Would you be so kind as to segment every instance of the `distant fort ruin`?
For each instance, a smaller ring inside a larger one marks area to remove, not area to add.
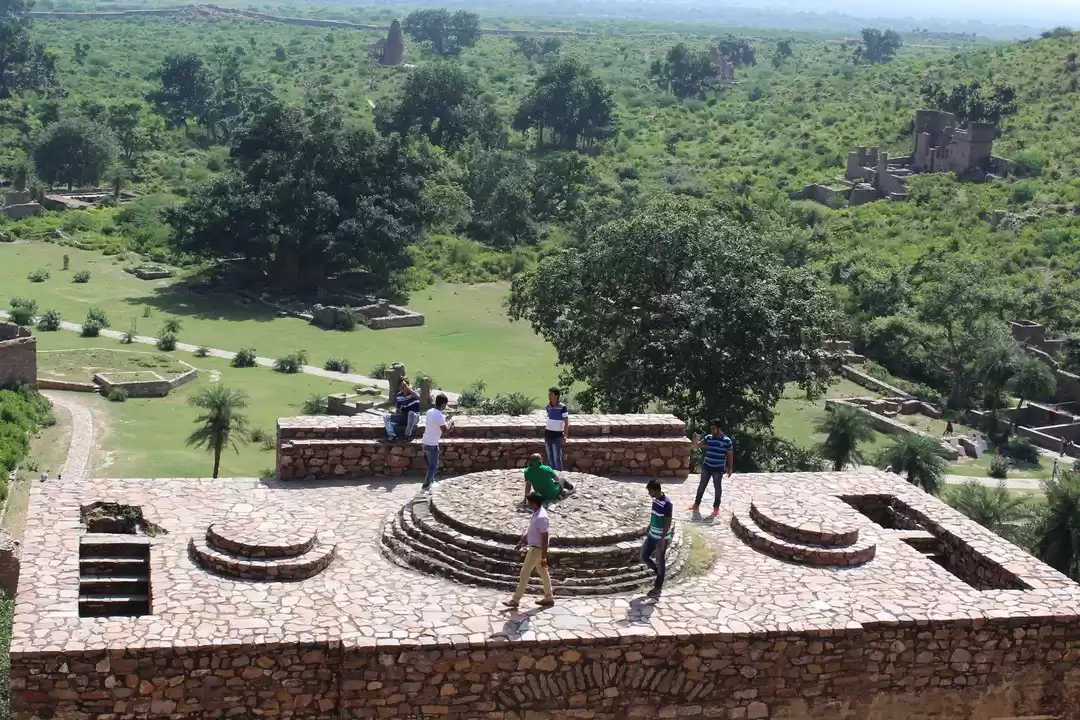
[[[846,172],[832,184],[812,183],[794,194],[796,199],[810,199],[833,207],[845,200],[852,206],[883,199],[902,201],[908,198],[908,178],[915,173],[955,173],[963,179],[980,182],[996,179],[1008,173],[1009,161],[991,154],[997,133],[997,127],[988,123],[969,123],[962,128],[954,114],[942,111],[920,110],[915,113],[913,155],[890,158],[887,152],[876,147],[858,147],[848,154]]]

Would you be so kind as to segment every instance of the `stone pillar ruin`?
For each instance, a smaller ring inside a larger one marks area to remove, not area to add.
[[[402,63],[404,55],[404,43],[402,29],[399,21],[396,19],[391,23],[386,41],[384,45],[384,53],[381,59],[381,63],[386,66],[393,66]]]
[[[15,191],[24,191],[26,188],[27,173],[25,168],[19,167],[15,172],[12,179],[12,186]]]
[[[401,381],[402,379],[407,377],[406,367],[400,363],[394,363],[388,372],[387,377],[389,384],[389,392],[388,397],[390,401],[394,401]]]
[[[63,254],[63,270],[67,271],[69,268],[69,264],[70,260],[69,255],[65,254],[64,256]]]
[[[433,385],[431,378],[425,376],[420,383],[419,391],[421,406],[422,410],[430,409],[433,405],[432,395]]]

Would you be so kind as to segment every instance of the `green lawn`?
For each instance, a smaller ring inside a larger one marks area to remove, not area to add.
[[[950,465],[947,473],[969,477],[989,477],[989,464],[994,454],[987,453],[978,459],[964,458],[957,462]],[[1019,463],[1012,466],[1008,472],[1009,477],[1018,478],[1049,479],[1052,475],[1053,459],[1048,458],[1037,464]]]
[[[184,439],[192,432],[197,411],[187,405],[187,399],[216,380],[249,393],[249,408],[245,411],[252,427],[263,429],[273,438],[278,417],[300,414],[301,403],[311,395],[353,391],[352,385],[308,375],[284,375],[267,368],[234,369],[227,361],[215,358],[196,358],[190,353],[176,352],[176,356],[201,370],[198,379],[174,391],[167,398],[129,399],[121,403],[111,402],[100,396],[88,393],[77,396],[99,411],[106,424],[106,433],[96,438],[100,446],[92,457],[93,475],[123,477],[176,477],[209,476],[212,468],[210,454],[185,446]],[[240,446],[239,454],[229,451],[223,456],[221,476],[258,476],[272,469],[275,462],[273,450],[265,450],[260,442]],[[102,338],[84,339],[71,332],[38,333],[39,349],[84,348],[100,347],[110,341]]]
[[[121,381],[154,380],[159,375],[166,378],[182,374],[189,369],[173,354],[138,349],[147,346],[133,346],[131,350],[105,347],[106,344],[116,344],[115,340],[102,338],[89,349],[38,350],[38,377],[77,382],[90,382],[96,373],[124,373],[116,378]],[[73,334],[66,333],[68,341]]]
[[[441,386],[458,392],[477,379],[486,381],[490,394],[520,391],[541,400],[557,377],[554,349],[534,334],[528,325],[508,322],[503,305],[508,287],[506,283],[475,285],[439,284],[414,293],[408,307],[426,315],[424,327],[377,331],[362,328],[350,333],[321,330],[295,318],[277,318],[274,310],[266,306],[188,294],[172,280],[142,281],[122,271],[122,259],[42,242],[0,244],[0,285],[6,294],[0,298],[3,307],[11,296],[36,298],[40,311],[56,308],[67,321],[82,323],[90,306],[105,310],[114,329],[127,330],[134,321],[139,334],[155,336],[166,319],[174,317],[183,321],[180,341],[233,351],[253,346],[261,356],[279,357],[299,349],[307,350],[312,364],[321,365],[330,357],[348,358],[359,373],[366,373],[379,362],[404,362],[411,373],[420,370],[434,377]],[[44,283],[30,283],[26,275],[38,268],[48,268],[52,277]],[[84,268],[92,273],[89,284],[72,284],[70,275]],[[61,270],[64,254],[70,255],[69,271]],[[147,307],[152,317],[143,317]]]
[[[878,397],[881,396],[846,379],[837,377],[826,393],[826,397],[813,401],[807,400],[802,390],[795,384],[790,384],[775,409],[774,430],[778,436],[786,439],[806,448],[815,448],[826,438],[814,430],[815,425],[825,414],[825,399],[830,398],[863,397]],[[873,441],[859,448],[867,462],[871,462],[877,453],[890,442],[890,436],[875,431]]]

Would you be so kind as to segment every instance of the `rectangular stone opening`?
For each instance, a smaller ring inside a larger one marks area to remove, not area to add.
[[[151,615],[150,551],[149,538],[126,534],[95,534],[81,537],[79,552],[80,581],[78,609],[80,617],[130,617]]]
[[[897,530],[922,530],[926,529],[915,519],[915,514],[910,507],[893,496],[881,495],[860,495],[856,496],[840,496],[841,500],[882,528]]]
[[[928,537],[922,534],[916,537],[905,537],[900,539],[919,552],[928,560],[935,563],[966,584],[976,590],[1028,590],[1032,588],[996,562],[973,550],[968,543],[950,533],[937,533],[931,532]]]

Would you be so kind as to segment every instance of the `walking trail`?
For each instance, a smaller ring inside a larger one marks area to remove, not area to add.
[[[1041,492],[1041,481],[1036,478],[1023,478],[1009,477],[1005,479],[1005,487],[1011,490],[1030,492]],[[987,477],[973,477],[957,475],[947,475],[943,478],[945,483],[951,485],[961,485],[971,481],[990,487],[997,487],[1001,481],[995,478]]]
[[[80,480],[86,477],[89,466],[90,454],[94,444],[94,427],[93,416],[89,408],[71,394],[46,391],[42,393],[56,406],[66,409],[71,415],[71,433],[67,457],[61,473],[64,480]]]

